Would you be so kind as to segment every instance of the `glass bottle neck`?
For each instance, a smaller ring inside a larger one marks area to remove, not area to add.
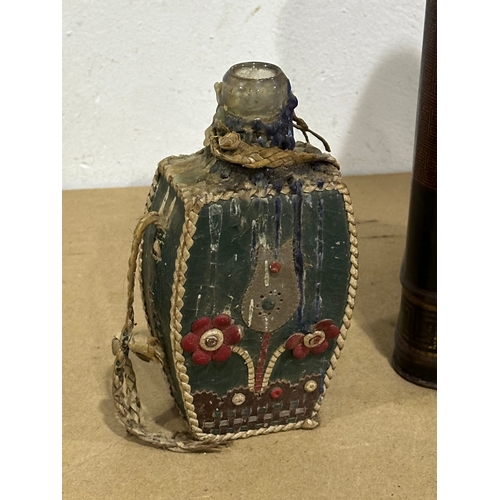
[[[295,108],[298,102],[291,90],[290,82],[279,67],[268,63],[254,62],[236,64],[225,74],[222,82],[215,84],[218,104],[214,119],[223,123],[231,130],[238,132],[243,140],[248,143],[256,143],[264,147],[271,147],[275,146],[285,149],[293,149],[295,145],[292,120]]]

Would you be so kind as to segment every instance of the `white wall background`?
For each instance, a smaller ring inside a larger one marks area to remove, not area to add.
[[[128,0],[64,0],[63,8],[63,189],[146,185],[150,183],[158,162],[166,156],[192,153],[201,148],[205,129],[211,122],[216,104],[213,86],[234,63],[252,60],[271,62],[281,67],[290,80],[299,105],[296,111],[314,130],[326,138],[346,175],[411,171],[425,0],[245,0]]]

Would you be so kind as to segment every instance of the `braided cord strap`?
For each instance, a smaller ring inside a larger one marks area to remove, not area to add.
[[[181,433],[171,437],[158,433],[149,432],[142,424],[140,414],[141,404],[137,389],[135,373],[129,355],[131,350],[145,361],[154,360],[164,365],[164,354],[158,340],[150,337],[146,345],[136,342],[132,332],[134,325],[134,311],[133,307],[135,283],[138,256],[144,233],[149,226],[154,225],[160,232],[165,230],[165,218],[156,212],[147,212],[139,221],[134,231],[132,249],[128,264],[128,275],[127,306],[125,322],[119,338],[114,337],[112,345],[115,360],[113,369],[112,392],[117,412],[120,419],[129,433],[157,447],[178,452],[212,451],[222,444],[214,441],[215,436],[208,435],[202,440],[193,440],[191,436]]]
[[[243,141],[237,132],[229,130],[222,122],[217,122],[206,131],[206,139],[204,144],[209,146],[212,154],[215,158],[223,160],[233,164],[237,164],[250,169],[288,167],[302,163],[323,162],[330,163],[340,170],[340,166],[335,158],[329,154],[325,153],[315,153],[303,151],[289,150],[284,150],[277,147],[264,147],[258,144],[249,144]],[[303,120],[300,120],[298,128],[305,134],[308,132],[313,133],[307,126]],[[328,150],[329,148],[328,144],[321,138]],[[315,137],[320,137],[319,135],[314,133]]]

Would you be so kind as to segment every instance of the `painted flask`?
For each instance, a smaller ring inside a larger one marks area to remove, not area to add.
[[[158,213],[164,222],[161,230],[152,225],[145,231],[142,243],[140,278],[145,311],[152,336],[156,338],[164,352],[164,367],[173,395],[194,439],[227,440],[285,430],[316,427],[316,418],[341,351],[351,319],[357,280],[357,239],[350,197],[334,158],[309,144],[308,126],[293,113],[298,102],[283,71],[273,64],[253,62],[234,65],[215,86],[218,104],[212,124],[207,130],[203,149],[192,155],[169,157],[160,162],[147,201],[147,213]],[[308,142],[295,142],[293,128],[301,128]]]

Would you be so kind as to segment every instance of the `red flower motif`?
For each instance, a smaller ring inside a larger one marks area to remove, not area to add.
[[[314,354],[319,354],[324,352],[328,347],[329,341],[338,337],[340,332],[338,327],[329,318],[316,323],[314,332],[308,334],[296,333],[289,337],[285,344],[285,348],[291,350],[294,357],[301,360],[311,352]]]
[[[193,323],[191,328],[191,332],[184,336],[181,342],[182,349],[187,352],[192,353],[192,361],[197,365],[204,365],[208,363],[212,360],[218,362],[226,361],[231,356],[231,345],[234,345],[242,339],[242,329],[240,326],[233,324],[230,316],[226,314],[220,314],[213,318],[205,317],[200,318]]]

